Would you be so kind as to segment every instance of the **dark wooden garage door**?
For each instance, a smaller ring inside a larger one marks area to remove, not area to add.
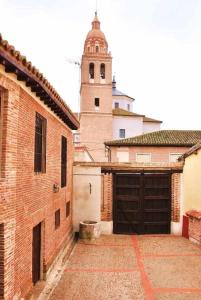
[[[144,173],[130,174],[123,174],[119,173],[114,175],[114,202],[113,209],[114,233],[139,234],[170,233],[171,207],[171,175],[169,174]]]

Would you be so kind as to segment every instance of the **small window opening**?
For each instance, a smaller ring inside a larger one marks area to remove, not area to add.
[[[36,113],[35,124],[35,142],[34,161],[34,171],[37,172],[45,173],[46,171],[46,128],[47,120],[38,113]]]
[[[67,172],[67,141],[66,137],[62,136],[61,139],[61,188],[65,187],[67,183],[67,178],[66,180]]]
[[[130,111],[130,104],[127,104],[127,110]]]
[[[100,66],[100,75],[102,79],[105,79],[105,65],[103,62]]]
[[[70,201],[66,203],[66,219],[70,214]]]
[[[60,209],[58,209],[55,213],[55,229],[57,229],[60,225]]]
[[[120,129],[119,132],[119,137],[121,138],[125,138],[125,129]]]
[[[96,46],[96,53],[100,52],[99,51],[99,46]]]
[[[100,99],[99,98],[95,98],[95,106],[98,107],[100,106]]]
[[[90,63],[89,66],[89,75],[90,79],[94,79],[94,63]]]
[[[119,108],[119,103],[117,102],[115,102],[115,108]]]

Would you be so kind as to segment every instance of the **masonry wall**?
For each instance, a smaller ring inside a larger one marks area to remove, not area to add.
[[[112,96],[113,102],[113,108],[115,108],[115,103],[119,103],[119,108],[126,110],[128,110],[128,105],[127,107],[128,103],[130,106],[130,110],[132,113],[133,109],[133,100],[129,98],[126,96],[121,96],[123,95],[119,96],[114,95]]]
[[[4,299],[12,299],[14,295],[18,298],[25,296],[32,287],[32,228],[42,221],[42,268],[43,272],[42,277],[50,270],[50,267],[61,250],[66,246],[70,245],[72,238],[72,224],[71,215],[66,217],[66,202],[71,201],[72,193],[72,172],[73,150],[72,135],[70,130],[44,105],[40,101],[24,84],[17,81],[14,75],[6,75],[1,66],[0,73],[0,85],[4,90],[4,110],[1,161],[0,190],[0,224],[4,224],[4,259],[5,263],[4,270]],[[34,173],[34,153],[35,131],[35,116],[36,112],[40,113],[47,121],[46,173]],[[68,142],[67,177],[67,186],[60,189],[58,193],[53,193],[53,184],[57,182],[60,186],[61,169],[61,135],[66,137]],[[59,228],[55,230],[55,211],[60,208],[61,216],[61,223]]]
[[[87,220],[90,221],[95,221],[99,222],[101,213],[100,208],[101,208],[102,188],[102,182],[101,167],[92,167],[74,166],[73,171],[74,178],[73,183],[74,190],[73,197],[73,225],[74,231],[79,232],[79,223]]]
[[[143,134],[156,131],[159,131],[161,126],[161,123],[157,122],[143,122]]]
[[[127,152],[128,156],[124,155],[128,162],[135,162],[136,160],[136,154],[144,153],[152,155],[151,156],[151,162],[156,163],[154,162],[161,163],[168,163],[170,160],[170,154],[176,153],[181,154],[185,153],[189,148],[187,147],[153,147],[135,146],[137,147],[129,146],[125,147],[121,146],[122,147],[110,147],[111,151],[111,161],[114,162],[118,162],[118,153],[123,152]]]
[[[113,139],[120,139],[119,132],[120,129],[125,129],[125,138],[127,138],[142,134],[143,134],[143,117],[133,117],[113,116]]]
[[[201,149],[199,149],[196,153],[191,155],[185,159],[184,170],[184,205],[183,209],[184,213],[189,210],[193,209],[201,211],[201,186],[200,182],[201,166]]]

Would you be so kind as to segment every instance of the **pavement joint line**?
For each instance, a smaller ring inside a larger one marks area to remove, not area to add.
[[[161,238],[162,237],[171,238],[169,237],[174,238],[180,238],[183,236],[178,235],[164,234],[143,234],[145,235],[140,235],[141,239],[142,238],[152,237],[150,238],[154,237],[155,238],[156,237]]]
[[[141,274],[141,278],[145,293],[146,299],[149,300],[153,300],[155,299],[154,294],[154,292],[147,274],[144,267],[142,255],[141,255],[136,236],[132,235],[134,236],[131,236],[132,243],[133,245],[133,249],[137,260],[137,264],[139,268]]]
[[[90,246],[103,247],[124,247],[122,248],[129,247],[134,247],[131,245],[122,245],[124,244],[120,245],[112,244],[99,245],[95,244],[91,244],[79,243],[78,245]]]
[[[95,273],[105,273],[103,272],[108,273],[130,273],[138,271],[138,272],[140,271],[136,268],[132,269],[65,269],[64,272],[69,272],[67,273],[74,272]]]
[[[190,293],[188,292],[193,293],[201,293],[201,288],[153,288],[154,292],[157,293]]]
[[[143,254],[143,257],[154,257],[152,258],[156,257],[154,258],[168,257],[172,257],[185,256],[183,257],[187,256],[191,257],[195,256],[195,257],[199,256],[197,257],[201,256],[201,253],[188,253],[172,254],[168,253],[160,254],[154,254],[150,253],[149,255],[149,253],[145,254],[147,253]]]

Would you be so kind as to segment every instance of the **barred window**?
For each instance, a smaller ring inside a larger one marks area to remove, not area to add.
[[[61,138],[61,187],[65,187],[67,182],[66,178],[67,174],[67,140],[63,135]]]
[[[38,113],[36,113],[35,126],[35,145],[34,164],[34,171],[37,172],[45,173],[46,171],[46,123],[47,123],[45,118],[43,117]]]

